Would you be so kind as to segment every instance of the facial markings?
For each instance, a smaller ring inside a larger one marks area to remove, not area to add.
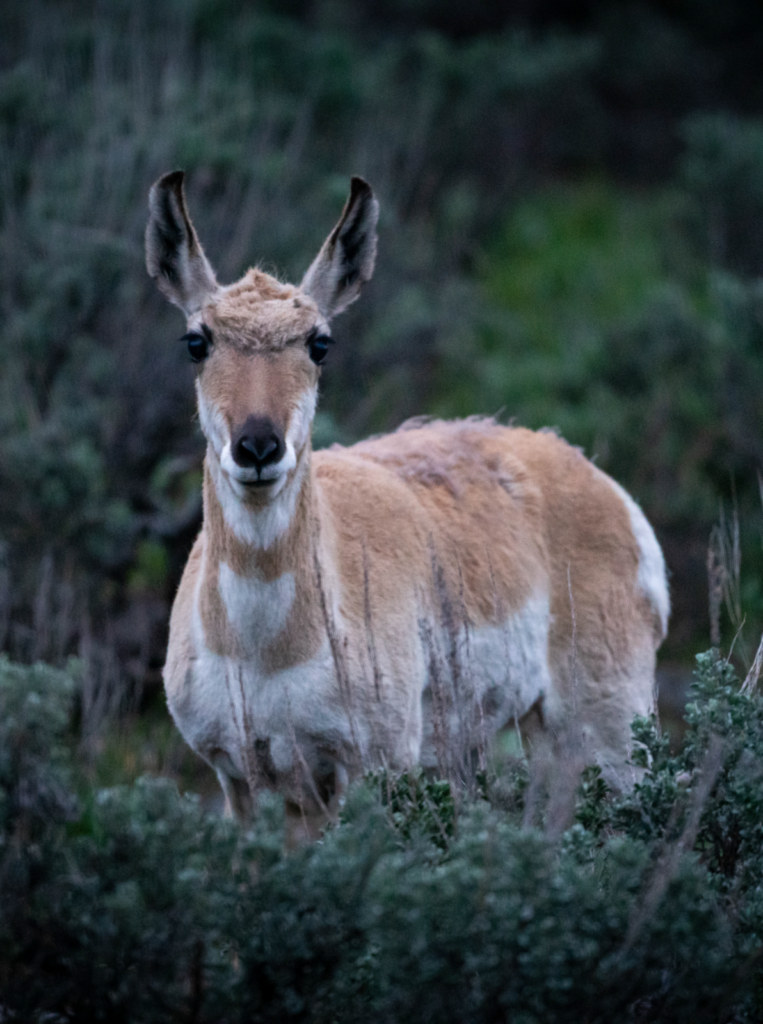
[[[311,425],[315,415],[317,400],[317,385],[305,390],[299,399],[291,414],[289,426],[286,436],[287,453],[291,447],[297,456],[309,437]]]
[[[198,376],[195,383],[197,395],[197,403],[201,428],[205,436],[219,457],[225,447],[229,442],[229,433],[223,412],[206,396],[200,380]]]
[[[197,379],[200,417],[202,428],[219,456],[237,430],[252,416],[270,419],[277,430],[286,437],[288,455],[289,443],[298,450],[307,438],[309,424],[314,413],[317,387],[317,372],[304,353],[295,347],[276,353],[249,354],[218,344]],[[292,424],[299,424],[296,433],[292,431]],[[295,462],[293,451],[289,462]]]

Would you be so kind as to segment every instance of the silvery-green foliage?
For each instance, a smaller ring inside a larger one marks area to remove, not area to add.
[[[755,1020],[758,1001],[757,955],[763,944],[758,772],[763,759],[763,701],[757,693],[741,693],[729,667],[713,653],[700,658],[686,747],[673,756],[651,722],[636,722],[635,737],[645,775],[631,795],[608,800],[598,771],[585,771],[574,824],[559,838],[520,822],[525,781],[517,771],[509,775],[517,789],[514,803],[487,773],[477,801],[425,776],[375,776],[352,788],[342,819],[316,843],[288,852],[284,849],[283,808],[278,798],[263,796],[256,821],[248,830],[209,814],[162,779],[96,792],[86,785],[73,756],[66,724],[75,680],[43,667],[0,666],[0,750],[24,751],[3,760],[0,781],[4,812],[0,853],[0,998],[4,1011],[26,1021],[47,1012],[65,1020],[164,1021],[339,1021],[488,1022],[503,1020],[577,1022]],[[724,749],[690,843],[677,849],[692,813],[692,800],[719,737]]]

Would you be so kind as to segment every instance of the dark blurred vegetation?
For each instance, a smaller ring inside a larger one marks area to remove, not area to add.
[[[763,284],[763,8],[753,0],[602,3],[423,0],[286,0],[247,4],[230,0],[54,0],[0,7],[0,294],[3,353],[0,408],[0,645],[17,660],[81,658],[83,731],[88,734],[120,706],[138,707],[158,678],[172,593],[199,522],[202,439],[193,419],[192,375],[179,344],[181,317],[157,296],[142,267],[147,188],[160,173],[180,165],[187,170],[190,205],[206,250],[225,282],[256,262],[298,280],[339,213],[351,172],[369,178],[382,204],[378,273],[361,301],[338,323],[314,437],[319,444],[391,428],[411,414],[502,413],[528,426],[554,425],[632,491],[652,520],[668,555],[675,610],[665,657],[680,659],[708,634],[705,548],[721,500],[738,507],[747,572],[742,597],[752,639],[763,614],[759,472],[763,463]]]

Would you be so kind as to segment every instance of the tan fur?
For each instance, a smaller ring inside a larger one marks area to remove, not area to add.
[[[245,421],[251,409],[257,409],[260,415],[270,416],[277,425],[285,427],[292,404],[285,401],[286,396],[297,397],[310,387],[314,387],[317,381],[316,369],[296,346],[277,352],[267,351],[243,352],[226,344],[223,358],[211,357],[204,371],[204,393],[215,408],[225,410],[226,420],[234,426]],[[218,340],[218,348],[224,343]]]
[[[226,290],[221,296],[204,309],[205,317],[215,336],[227,345],[245,352],[264,351],[272,353],[281,351],[288,345],[302,340],[316,320],[317,308],[311,300],[298,292],[294,286],[282,284],[260,270],[252,269],[237,283]]]
[[[431,763],[436,697],[431,666],[441,663],[455,688],[459,658],[470,681],[468,717],[493,729],[531,713],[555,729],[574,719],[580,725],[591,758],[598,758],[615,784],[628,784],[629,721],[654,710],[654,655],[664,633],[668,602],[663,560],[648,524],[626,496],[579,452],[552,433],[505,427],[489,419],[406,423],[394,434],[313,454],[308,431],[319,373],[305,346],[313,329],[327,330],[325,309],[346,306],[372,270],[375,236],[365,245],[360,279],[342,265],[340,228],[352,234],[353,251],[366,216],[373,230],[376,209],[363,187],[355,186],[342,219],[304,280],[320,282],[320,301],[255,269],[227,290],[215,287],[189,316],[189,326],[207,325],[214,343],[197,381],[202,418],[209,437],[204,484],[204,527],[192,551],[173,608],[165,678],[169,706],[186,738],[217,770],[232,808],[240,811],[246,786],[276,785],[305,820],[319,821],[342,798],[347,780],[369,766]],[[295,446],[274,487],[252,488],[229,477],[225,452],[232,432],[251,415],[269,417]],[[352,296],[333,293],[347,277]]]

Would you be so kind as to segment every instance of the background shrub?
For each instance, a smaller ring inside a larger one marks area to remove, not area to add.
[[[225,0],[173,4],[42,2],[0,13],[0,301],[4,358],[0,382],[0,647],[22,661],[80,656],[86,686],[85,717],[92,733],[115,708],[137,708],[159,678],[170,598],[200,520],[198,481],[203,448],[193,417],[191,380],[179,346],[180,318],[156,295],[143,270],[142,247],[147,187],[166,168],[185,166],[195,220],[224,281],[256,262],[298,279],[338,214],[351,171],[366,174],[382,198],[380,266],[364,300],[340,321],[314,436],[319,445],[391,428],[413,413],[497,412],[530,425],[555,424],[631,489],[654,522],[669,556],[676,610],[666,655],[683,656],[707,629],[703,590],[706,539],[721,497],[738,496],[750,557],[757,557],[761,517],[757,501],[759,411],[754,392],[759,356],[756,277],[760,272],[761,134],[760,13],[754,5],[583,5],[578,14],[549,0],[512,7],[486,0],[469,6],[388,0],[371,5],[298,1],[252,7]],[[748,623],[762,616],[755,588],[745,596]]]

